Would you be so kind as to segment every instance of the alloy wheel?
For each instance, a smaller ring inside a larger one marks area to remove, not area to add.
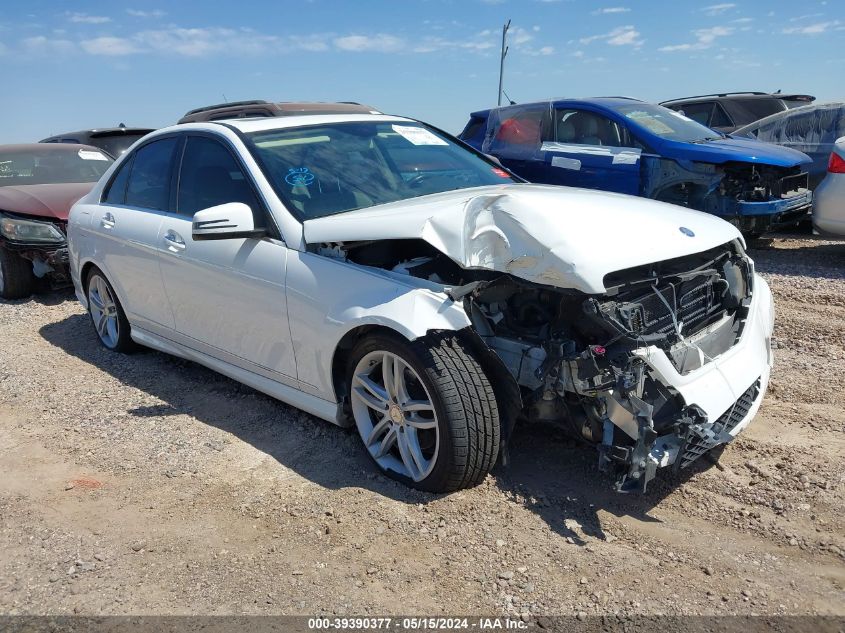
[[[112,349],[117,346],[119,338],[119,322],[116,302],[106,281],[98,275],[91,276],[88,290],[89,310],[98,335],[106,347]]]
[[[353,373],[351,393],[351,406],[356,425],[367,450],[380,467],[419,482],[431,474],[437,460],[440,443],[438,420],[430,395],[419,375],[406,361],[396,354],[385,351],[373,351],[361,358]]]

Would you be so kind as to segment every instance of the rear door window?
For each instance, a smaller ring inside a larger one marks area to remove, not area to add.
[[[170,210],[170,185],[172,177],[173,158],[179,139],[175,137],[171,137],[151,142],[141,147],[135,154],[127,187],[125,203],[129,206],[139,207],[154,210]]]
[[[714,128],[725,127],[729,127],[733,126],[733,123],[721,105],[717,101],[713,110],[709,127]]]
[[[593,112],[574,109],[556,109],[554,115],[554,141],[561,143],[567,143],[584,145],[618,147],[624,146],[623,140],[625,137],[624,132],[618,124],[608,118]]]

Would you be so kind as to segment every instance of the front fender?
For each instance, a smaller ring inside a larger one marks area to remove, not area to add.
[[[471,325],[462,303],[456,303],[445,294],[429,287],[421,280],[305,252],[291,251],[288,263],[287,287],[289,320],[299,379],[305,388],[328,400],[335,401],[332,368],[335,352],[346,335],[362,326],[376,326],[389,329],[411,341],[422,337],[432,330],[458,331]]]

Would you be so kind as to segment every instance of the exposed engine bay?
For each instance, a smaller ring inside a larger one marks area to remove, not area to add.
[[[502,272],[464,269],[426,242],[412,239],[321,244],[316,251],[323,255],[412,276],[438,284],[455,302],[462,302],[477,335],[500,358],[519,387],[522,400],[521,420],[542,420],[562,425],[568,433],[598,447],[600,468],[614,475],[617,491],[644,491],[658,468],[672,462],[678,468],[688,465],[717,443],[730,420],[709,420],[697,406],[687,406],[677,391],[654,376],[645,360],[652,349],[663,350],[681,376],[698,369],[732,347],[739,339],[751,305],[753,270],[739,240],[703,252],[611,273],[604,277],[606,293],[599,295],[537,284]],[[656,447],[655,440],[669,436],[676,438],[671,449]],[[739,402],[729,413],[735,425],[742,410]]]

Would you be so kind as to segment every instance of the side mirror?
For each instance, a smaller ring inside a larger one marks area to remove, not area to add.
[[[246,238],[262,238],[267,232],[263,229],[255,229],[253,213],[249,206],[240,202],[231,202],[204,209],[194,214],[192,228],[192,236],[195,241]]]

